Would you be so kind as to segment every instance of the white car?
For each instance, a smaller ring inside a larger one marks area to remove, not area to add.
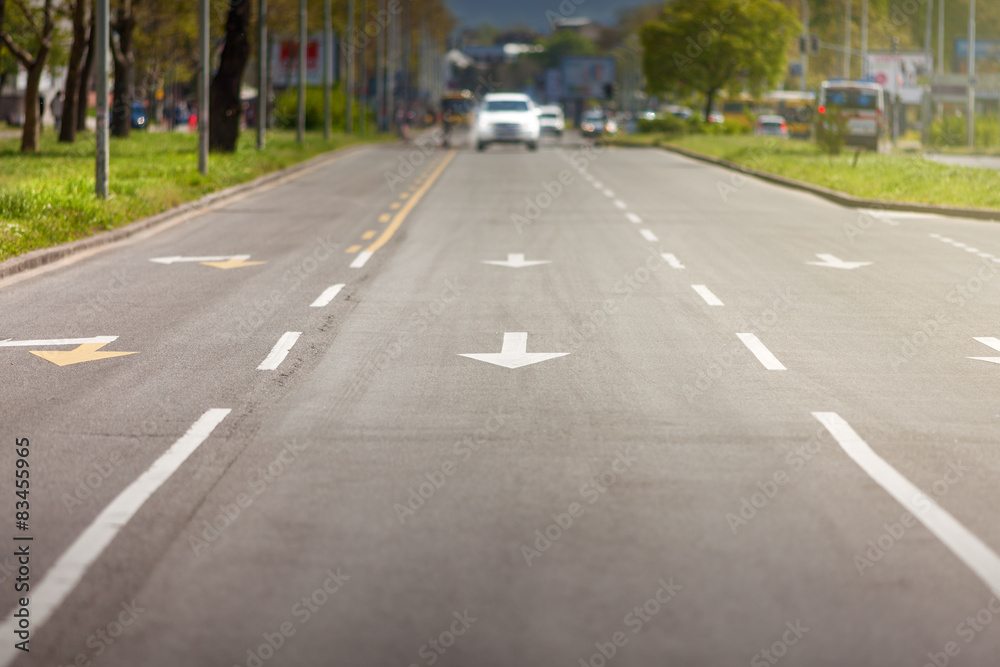
[[[554,105],[540,107],[540,124],[542,132],[552,132],[557,136],[561,136],[565,128],[564,114],[560,106]]]
[[[524,143],[530,151],[537,150],[541,129],[539,110],[527,95],[512,93],[492,93],[484,96],[482,103],[478,110],[475,128],[477,149],[482,152],[490,143]]]

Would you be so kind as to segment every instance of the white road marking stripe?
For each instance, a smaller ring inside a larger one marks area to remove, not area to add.
[[[662,253],[663,258],[671,268],[678,269],[685,269],[684,265],[680,262],[674,254],[666,253]]]
[[[767,370],[787,370],[753,333],[738,333],[737,336],[744,344],[757,358]]]
[[[599,189],[603,188],[603,184],[595,180],[591,181],[594,186],[594,187]]]
[[[258,366],[258,370],[276,370],[286,357],[291,348],[297,341],[302,332],[285,332],[262,363]]]
[[[640,234],[648,241],[652,242],[656,242],[659,240],[653,232],[648,229],[643,228],[639,230]]]
[[[627,219],[631,222],[637,224],[641,223],[642,221],[641,217],[631,212],[627,212],[626,215]]]
[[[848,455],[877,483],[916,518],[984,582],[994,594],[1000,594],[1000,557],[976,536],[873,451],[843,418],[833,412],[812,412],[813,416],[829,431]]]
[[[336,284],[327,288],[309,307],[317,308],[326,306],[331,302],[345,285],[346,284]]]
[[[612,190],[606,188],[603,192],[604,195],[610,198],[614,198],[615,194]]]
[[[619,199],[614,200],[614,205],[623,210],[627,208],[627,206],[623,200]]]
[[[31,628],[36,632],[47,622],[83,578],[89,568],[143,505],[171,476],[208,437],[232,410],[215,408],[207,411],[163,454],[140,476],[120,493],[75,540],[31,591]],[[22,652],[14,648],[13,639],[17,624],[11,612],[0,626],[0,635],[6,639],[0,643],[0,666],[5,667],[15,660]]]
[[[690,285],[706,302],[709,306],[722,306],[725,304],[704,285]]]
[[[0,347],[25,346],[48,346],[71,345],[94,344],[100,343],[106,344],[117,340],[118,336],[97,336],[88,338],[76,338],[41,340],[32,340],[14,341],[9,339],[0,341]]]
[[[364,266],[369,259],[373,256],[373,252],[365,251],[360,251],[350,265],[350,268],[360,268]]]

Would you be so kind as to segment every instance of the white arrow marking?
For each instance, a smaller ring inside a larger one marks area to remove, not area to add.
[[[527,353],[526,350],[528,333],[524,332],[505,332],[502,345],[501,353],[465,354],[458,355],[512,369],[517,368],[568,355],[570,353]]]
[[[0,347],[25,346],[51,346],[72,345],[95,344],[106,344],[116,340],[119,336],[95,336],[97,337],[41,340],[33,340],[15,341],[8,339],[0,341]]]
[[[508,258],[506,261],[488,260],[484,260],[483,263],[508,267],[513,268],[520,268],[537,265],[551,263],[550,260],[524,260],[524,254],[508,254]]]
[[[908,511],[917,518],[960,560],[968,567],[994,592],[1000,591],[1000,557],[980,539],[872,450],[869,446],[841,416],[832,412],[813,412],[813,416],[828,430],[849,457],[855,461],[866,473]]]
[[[662,253],[663,258],[671,268],[678,269],[684,269],[685,267],[678,259],[674,254],[666,253]]]
[[[872,262],[858,262],[844,261],[831,254],[817,254],[816,256],[823,261],[817,262],[806,262],[807,264],[824,267],[846,269],[854,269],[872,264]]]
[[[1000,339],[993,337],[974,337],[975,340],[988,346],[995,350],[1000,351]],[[968,357],[969,359],[985,361],[1000,364],[1000,357]]]
[[[231,255],[229,256],[215,256],[193,257],[176,256],[170,257],[152,258],[150,261],[163,264],[170,264],[178,262],[196,262],[236,260],[246,260],[250,258],[250,255]]]

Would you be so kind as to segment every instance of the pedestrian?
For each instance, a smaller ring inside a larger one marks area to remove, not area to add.
[[[42,134],[44,127],[44,121],[43,121],[45,110],[45,98],[43,94],[39,92],[38,94],[39,110],[38,120],[39,134]]]
[[[60,131],[64,107],[64,100],[62,92],[58,90],[50,105],[51,112],[54,118],[54,127],[56,132]]]

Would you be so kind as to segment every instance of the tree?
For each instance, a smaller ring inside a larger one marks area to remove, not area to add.
[[[659,19],[645,25],[641,33],[644,50],[643,65],[649,91],[654,94],[667,93],[701,93],[705,99],[705,116],[709,114],[720,90],[741,82],[755,92],[772,85],[783,75],[788,47],[799,30],[799,23],[785,7],[770,0],[678,0],[667,6]]]
[[[87,107],[88,95],[96,48],[96,0],[92,0],[89,27],[89,33],[86,56],[82,65],[80,75],[80,82],[77,99],[76,121],[78,133],[86,130]]]
[[[114,21],[110,24],[115,36],[111,41],[114,66],[113,100],[110,126],[111,136],[124,138],[130,136],[131,124],[131,106],[135,75],[135,57],[133,49],[133,34],[137,23],[132,10],[132,0],[121,0]]]
[[[59,142],[73,143],[76,138],[77,126],[78,98],[81,94],[85,96],[86,84],[81,82],[82,67],[85,51],[89,41],[87,8],[92,0],[70,0],[70,7],[72,19],[73,38],[68,60],[64,91],[63,117],[61,122]]]
[[[250,55],[250,45],[247,34],[250,27],[250,3],[246,0],[231,0],[226,25],[226,36],[219,68],[211,83],[210,92],[210,127],[209,131],[210,151],[235,152],[239,134],[241,110],[240,90],[245,67]]]
[[[0,40],[27,70],[27,81],[24,100],[25,108],[25,120],[20,151],[37,153],[39,149],[40,118],[38,96],[41,77],[48,57],[53,47],[53,35],[55,28],[53,0],[45,0],[41,8],[32,7],[26,0],[15,0],[23,19],[27,26],[27,30],[18,30],[17,39],[6,31],[0,30]]]
[[[557,30],[550,36],[540,42],[544,49],[541,53],[533,54],[533,59],[546,69],[560,67],[563,57],[571,56],[594,55],[597,51],[596,46],[593,41],[571,30]]]

